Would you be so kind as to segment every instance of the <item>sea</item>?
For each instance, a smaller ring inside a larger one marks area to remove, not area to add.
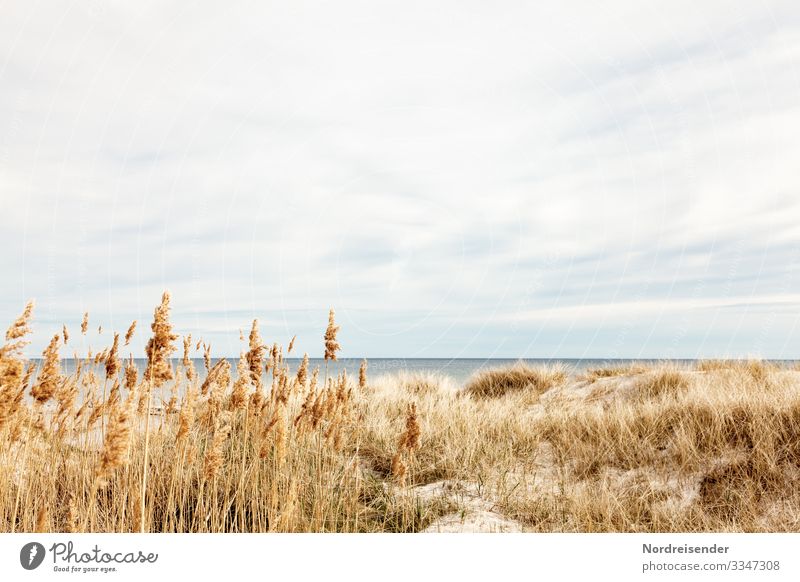
[[[692,367],[700,360],[690,359],[566,359],[553,359],[531,358],[521,359],[501,358],[368,358],[368,377],[374,378],[379,376],[395,374],[402,371],[434,373],[448,376],[458,384],[464,384],[472,375],[481,370],[508,366],[521,362],[531,365],[561,364],[571,373],[576,375],[593,368],[620,366],[634,364],[670,363],[682,367]],[[309,358],[309,372],[319,366],[321,378],[325,376],[326,364],[328,377],[334,377],[344,370],[350,377],[357,377],[362,358],[343,358],[327,362],[321,358]],[[75,370],[75,362],[71,359],[63,359],[62,370],[67,375]],[[202,358],[193,359],[200,380],[204,377],[205,369]],[[284,360],[289,366],[291,373],[295,372],[301,361],[298,357]],[[147,362],[144,358],[134,360],[141,375]],[[798,360],[769,360],[782,365],[797,365]],[[238,359],[228,358],[234,374]],[[173,367],[180,365],[180,359],[172,359]],[[216,363],[218,359],[213,359],[212,363]]]

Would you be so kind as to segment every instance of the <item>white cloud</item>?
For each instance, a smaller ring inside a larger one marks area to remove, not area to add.
[[[177,320],[186,331],[204,329],[223,352],[237,353],[235,333],[252,316],[266,317],[277,336],[299,331],[313,353],[329,303],[342,313],[351,355],[539,355],[609,354],[734,352],[751,353],[768,299],[796,289],[800,214],[797,131],[800,127],[800,11],[790,2],[743,2],[585,4],[368,2],[332,3],[166,3],[24,4],[6,6],[0,26],[0,229],[3,245],[0,318],[8,322],[31,295],[37,297],[44,329],[91,308],[106,327],[123,329],[131,318],[147,320],[163,286],[174,291]],[[796,318],[780,310],[781,324],[771,327],[767,355],[790,358]],[[699,308],[709,316],[692,332],[674,330],[674,320],[695,316]],[[743,314],[739,327],[717,307],[734,297]],[[674,319],[657,323],[631,305],[654,305]],[[544,328],[517,314],[552,314]],[[607,306],[609,317],[587,317],[586,306]]]

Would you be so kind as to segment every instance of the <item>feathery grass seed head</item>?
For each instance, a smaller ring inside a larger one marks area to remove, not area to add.
[[[336,361],[337,359],[337,353],[341,348],[337,340],[337,335],[340,328],[335,323],[335,313],[333,308],[331,308],[329,314],[329,321],[328,326],[324,335],[325,347],[324,359]]]

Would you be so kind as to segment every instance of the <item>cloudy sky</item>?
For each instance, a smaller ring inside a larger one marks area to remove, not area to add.
[[[37,300],[35,354],[63,321],[76,330],[83,310],[106,331],[81,340],[98,347],[136,318],[144,330],[163,289],[172,290],[176,328],[213,341],[216,355],[239,353],[239,329],[258,316],[269,341],[297,337],[301,349],[319,356],[328,307],[336,307],[345,357],[597,357],[800,356],[800,8],[795,1],[470,2],[153,2],[11,0],[0,3],[0,321],[5,328],[30,297]]]

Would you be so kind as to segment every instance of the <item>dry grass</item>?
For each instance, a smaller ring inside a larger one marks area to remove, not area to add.
[[[62,335],[54,337],[45,351],[42,368],[34,382],[21,352],[32,315],[32,305],[11,327],[0,358],[0,531],[110,531],[115,532],[220,531],[418,531],[452,506],[440,499],[424,503],[402,491],[401,483],[414,476],[419,435],[415,404],[408,403],[398,424],[384,417],[383,435],[404,467],[403,479],[381,480],[365,469],[360,451],[365,435],[367,369],[364,365],[358,386],[343,376],[318,384],[319,370],[309,371],[307,357],[296,377],[290,377],[280,344],[265,345],[254,322],[234,379],[227,360],[211,361],[210,346],[203,346],[208,371],[200,379],[191,360],[192,339],[184,337],[182,362],[176,371],[170,358],[177,337],[169,321],[169,297],[166,293],[154,315],[151,338],[147,343],[148,364],[140,382],[130,361],[124,368],[118,361],[119,334],[108,349],[80,361],[76,373],[63,375],[59,353]],[[335,359],[339,347],[332,311],[324,340],[327,359]]]
[[[481,370],[472,377],[465,387],[465,391],[475,398],[494,398],[525,391],[536,396],[565,381],[568,375],[566,369],[559,364],[537,367],[530,366],[521,362],[509,367]]]
[[[591,383],[600,379],[642,374],[648,371],[648,367],[638,363],[630,363],[621,365],[609,366],[597,368],[591,368],[585,371],[581,377],[585,380]]]
[[[643,373],[643,377],[637,382],[637,389],[640,396],[645,399],[652,399],[666,396],[677,397],[682,394],[688,389],[689,383],[689,377],[680,370],[668,367],[664,367],[649,373]]]
[[[443,395],[456,393],[459,389],[450,377],[436,372],[408,371],[401,371],[391,375],[382,376],[370,383],[370,390],[375,391],[399,391],[408,395],[435,398]]]
[[[773,372],[780,371],[780,367],[773,363],[749,359],[751,360],[701,360],[696,366],[697,370],[703,372],[714,372],[718,373],[725,372],[736,374],[745,374],[751,376],[754,381],[761,382],[767,381]]]
[[[395,532],[488,527],[492,523],[507,530],[552,531],[798,531],[800,522],[800,372],[759,361],[700,363],[697,371],[661,365],[589,372],[595,383],[570,378],[564,368],[517,366],[478,372],[462,390],[446,376],[411,372],[370,379],[366,363],[356,378],[324,378],[304,360],[294,376],[289,374],[280,344],[265,344],[254,321],[235,371],[225,360],[212,361],[210,347],[183,337],[184,354],[176,370],[168,357],[177,338],[169,323],[167,296],[155,313],[147,372],[140,381],[130,363],[120,367],[114,346],[80,361],[77,372],[64,376],[59,355],[63,333],[49,343],[38,377],[21,353],[32,319],[32,305],[10,328],[0,352],[0,531],[219,532],[291,531]],[[331,360],[340,349],[332,314],[323,339]],[[207,365],[203,378],[195,371],[191,352],[201,349]]]

